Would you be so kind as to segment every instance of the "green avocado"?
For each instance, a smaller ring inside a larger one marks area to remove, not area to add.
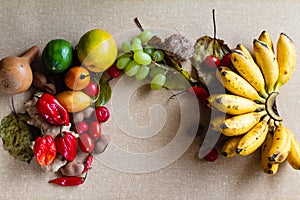
[[[72,64],[73,58],[73,50],[72,46],[68,41],[61,39],[56,39],[49,42],[48,42],[42,53],[42,59],[45,66],[48,71],[54,73],[62,73],[68,69]]]

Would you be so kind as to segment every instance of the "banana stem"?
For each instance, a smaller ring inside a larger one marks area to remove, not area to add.
[[[261,92],[260,91],[260,95],[264,98],[267,99],[269,95],[267,94],[265,90]]]
[[[260,103],[265,104],[266,103],[266,99],[261,97],[258,101]]]
[[[277,82],[275,85],[274,90],[274,92],[279,92],[282,85]]]
[[[256,110],[260,110],[261,111],[266,109],[265,104],[259,104],[259,108]]]

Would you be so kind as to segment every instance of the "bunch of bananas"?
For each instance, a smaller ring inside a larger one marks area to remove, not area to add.
[[[296,50],[293,42],[286,34],[281,33],[278,41],[275,55],[272,39],[265,30],[260,35],[258,39],[254,39],[253,44],[254,59],[248,50],[243,45],[239,44],[236,49],[232,50],[231,57],[233,68],[224,67],[220,66],[216,72],[216,76],[229,93],[223,94],[213,94],[208,97],[207,101],[210,108],[219,110],[222,113],[226,113],[225,117],[217,117],[211,121],[212,130],[219,131],[224,135],[228,137],[222,148],[222,152],[225,157],[232,157],[238,154],[242,156],[249,155],[261,147],[261,162],[265,173],[272,174],[276,174],[279,164],[287,160],[292,167],[296,169],[300,169],[300,146],[295,136],[287,127],[283,125],[282,120],[278,113],[276,105],[276,98],[282,85],[288,82],[294,70],[296,63]]]

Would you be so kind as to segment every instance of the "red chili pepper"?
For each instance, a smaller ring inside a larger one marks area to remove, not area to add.
[[[61,177],[48,181],[48,183],[52,183],[63,186],[77,186],[83,184],[86,178],[87,174],[83,177],[66,176]]]
[[[54,140],[57,148],[57,152],[63,156],[67,161],[72,162],[75,158],[78,144],[77,140],[75,136],[68,132],[64,131],[56,136]]]
[[[60,126],[65,125],[69,125],[69,116],[67,111],[66,110],[55,97],[49,94],[40,92],[33,95],[38,98],[38,100],[35,106],[36,108],[45,120],[50,123],[54,125]]]
[[[45,135],[47,136],[42,136],[37,138],[35,141],[35,143],[33,149],[35,157],[38,163],[42,166],[46,166],[52,163],[53,160],[55,159],[57,151],[56,146],[54,140],[50,135]]]
[[[84,167],[83,171],[81,172],[83,173],[87,172],[91,167],[93,160],[93,155],[90,153],[86,160],[84,164],[85,164]]]

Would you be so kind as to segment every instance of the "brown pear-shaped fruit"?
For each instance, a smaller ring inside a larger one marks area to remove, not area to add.
[[[29,49],[21,56],[20,57],[14,56],[10,56],[6,57],[1,60],[0,61],[0,90],[5,93],[10,94],[18,94],[27,91],[30,87],[32,83],[33,79],[33,74],[30,65],[32,62],[37,56],[39,52],[39,48],[38,46],[34,46]]]

